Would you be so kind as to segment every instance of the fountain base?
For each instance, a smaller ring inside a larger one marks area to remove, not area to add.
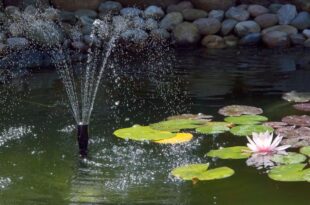
[[[77,126],[78,134],[77,132],[78,136],[77,135],[78,139],[79,149],[80,156],[84,158],[87,157],[88,149],[88,142],[89,138],[88,133],[88,125],[79,125]]]

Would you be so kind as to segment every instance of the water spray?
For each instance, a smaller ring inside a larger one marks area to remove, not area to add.
[[[88,131],[88,125],[85,125],[81,123],[80,122],[77,126],[77,137],[79,148],[79,152],[81,157],[83,158],[87,157],[88,151],[88,142],[89,138]]]

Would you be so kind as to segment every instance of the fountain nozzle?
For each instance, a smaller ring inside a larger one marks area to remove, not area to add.
[[[77,125],[78,134],[77,132],[78,136],[77,135],[78,139],[79,149],[80,156],[84,158],[87,157],[88,149],[88,142],[89,138],[88,133],[88,125],[80,124]]]

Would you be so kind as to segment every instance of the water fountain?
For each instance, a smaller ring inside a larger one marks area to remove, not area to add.
[[[57,52],[53,53],[54,62],[61,77],[69,99],[74,118],[77,124],[77,131],[80,154],[83,157],[87,157],[88,143],[89,138],[88,133],[88,127],[93,109],[100,82],[108,62],[109,57],[112,51],[115,46],[121,32],[125,29],[127,24],[126,21],[114,21],[108,24],[108,20],[97,20],[94,21],[91,37],[92,41],[88,52],[86,68],[79,73],[78,77],[75,77],[74,70],[66,56],[62,49],[57,50]],[[80,85],[76,82],[80,80]]]

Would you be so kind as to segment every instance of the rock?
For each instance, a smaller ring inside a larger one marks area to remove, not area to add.
[[[132,18],[136,16],[141,16],[143,15],[143,11],[137,8],[129,7],[128,8],[124,8],[120,10],[121,15],[128,18]]]
[[[239,38],[233,35],[228,35],[230,36],[225,36],[224,39],[226,46],[230,47],[234,47],[238,45],[239,39]]]
[[[14,49],[23,49],[29,46],[30,45],[29,41],[25,38],[19,37],[11,37],[13,38],[9,38],[7,39],[7,43],[9,47],[9,48]]]
[[[244,46],[253,45],[258,45],[261,41],[262,37],[261,33],[251,33],[247,35],[242,38],[239,42],[240,45],[246,45]]]
[[[7,50],[8,46],[6,44],[2,43],[0,43],[0,54],[4,54]]]
[[[248,10],[248,11],[253,18],[254,16],[254,18],[263,14],[265,14],[269,12],[269,11],[266,7],[259,5],[250,5],[247,10]]]
[[[39,11],[32,5],[27,6],[24,10],[24,14],[34,15]]]
[[[142,18],[137,16],[133,18],[132,21],[132,28],[140,29],[144,29],[145,27],[145,20]]]
[[[181,1],[180,3],[176,5],[172,5],[168,6],[167,11],[167,13],[176,12],[181,12],[185,9],[189,9],[194,8],[191,2],[189,1]]]
[[[24,30],[21,24],[19,23],[14,23],[16,22],[12,23],[11,23],[8,28],[10,34],[14,37],[22,36],[24,32]]]
[[[278,16],[275,14],[262,14],[264,15],[257,16],[254,20],[259,24],[261,28],[265,28],[273,26],[277,24],[278,22]]]
[[[235,28],[235,32],[238,36],[242,36],[241,37],[251,33],[257,33],[261,31],[259,30],[261,30],[259,25],[254,21],[245,21],[241,22],[238,22],[240,23],[236,24]]]
[[[208,35],[204,37],[201,43],[202,43],[202,45],[208,48],[224,48],[226,47],[224,39],[220,36],[214,35]]]
[[[113,1],[105,1],[107,2],[102,2],[99,7],[98,9],[100,13],[106,13],[115,15],[119,13],[122,8],[122,6],[119,2]]]
[[[88,45],[96,44],[100,44],[100,40],[96,37],[92,35],[84,35],[83,38],[84,42]]]
[[[176,44],[181,45],[187,45],[194,44],[198,42],[199,42],[200,38],[199,30],[195,24],[187,22],[183,22],[175,27],[173,30],[173,36],[176,43]]]
[[[310,14],[307,12],[300,12],[293,20],[290,24],[291,25],[297,28],[298,29],[302,30],[310,27]]]
[[[231,7],[231,8],[227,10],[225,15],[227,19],[228,18],[235,19],[235,20],[240,21],[246,21],[250,16],[249,12],[243,9],[242,9],[235,7]]]
[[[166,40],[170,38],[170,34],[167,30],[163,29],[154,29],[156,30],[152,30],[150,33],[150,36],[152,39],[159,40],[159,41]]]
[[[214,18],[200,18],[193,22],[198,28],[201,35],[209,35],[217,33],[221,28],[221,24],[220,21]]]
[[[145,23],[145,29],[150,31],[153,30],[157,29],[158,27],[158,22],[155,20],[151,18],[150,18],[146,20]]]
[[[302,34],[293,34],[289,36],[291,41],[293,45],[303,45],[306,39]]]
[[[72,12],[64,11],[60,11],[59,13],[60,19],[61,21],[69,23],[73,25],[74,24],[75,24],[77,19],[76,18],[74,13]]]
[[[98,14],[97,13],[97,12],[92,10],[86,9],[82,9],[75,11],[75,15],[78,19],[79,18],[83,16],[86,16],[92,18],[96,18]]]
[[[146,18],[148,18],[161,19],[165,14],[166,13],[162,10],[163,9],[157,6],[149,6],[149,8],[148,6],[144,12]]]
[[[47,8],[44,12],[43,14],[45,18],[49,20],[54,21],[58,20],[60,17],[59,10],[55,9],[50,7],[51,8]]]
[[[304,29],[302,33],[305,37],[310,38],[310,29],[306,29],[305,30]]]
[[[220,21],[221,22],[224,18],[225,12],[222,10],[212,10],[211,12],[210,10],[208,17],[210,18],[214,18]]]
[[[227,19],[223,21],[222,24],[221,32],[223,35],[227,35],[233,30],[235,26],[235,25],[239,22],[233,19]]]
[[[262,34],[265,34],[272,31],[279,31],[287,33],[287,35],[297,34],[298,32],[298,31],[295,27],[288,25],[277,25],[275,26],[271,26],[273,27],[265,28],[266,29],[262,30]]]
[[[289,47],[290,43],[290,40],[287,33],[279,31],[273,31],[263,34],[263,41],[269,48],[282,47]]]
[[[2,43],[6,41],[7,38],[5,34],[6,33],[0,32],[0,42],[2,42]]]
[[[51,46],[60,44],[64,40],[64,36],[62,31],[60,27],[56,24],[53,22],[49,22],[42,20],[37,20],[35,24],[36,25],[30,24],[29,24],[25,30],[25,36],[38,44],[42,46]]]
[[[208,11],[217,9],[224,10],[228,9],[230,7],[235,5],[235,0],[201,0],[192,0],[193,3],[196,8]]]
[[[208,15],[206,11],[198,9],[184,9],[182,12],[182,14],[185,20],[189,21],[193,21],[200,18],[204,18]]]
[[[284,5],[279,9],[277,13],[280,25],[286,25],[290,24],[295,17],[296,17],[297,13],[296,6],[295,6],[291,4],[287,4],[285,5]]]
[[[43,8],[48,8],[50,6],[49,1],[50,0],[23,0],[21,3],[20,7],[25,8],[28,6],[30,6],[30,5],[35,7],[38,8],[42,9]]]
[[[181,13],[177,12],[170,12],[172,13],[168,13],[161,21],[159,27],[164,29],[171,30],[177,25],[183,22],[183,17]]]
[[[309,48],[310,46],[310,39],[307,39],[304,43],[303,45],[305,45],[303,46]]]
[[[147,6],[154,5],[159,6],[163,8],[165,8],[170,5],[175,4],[179,2],[179,0],[116,0],[119,2],[125,7],[131,7],[146,8]]]
[[[296,6],[302,10],[309,12],[310,12],[310,4],[309,0],[293,0],[294,5],[298,5]]]
[[[241,4],[237,6],[236,7],[240,9],[247,10],[249,6],[250,5],[245,4]]]
[[[85,35],[90,35],[92,33],[93,29],[91,25],[84,25],[81,30],[82,34]]]
[[[81,18],[80,16],[80,21],[83,26],[92,26],[92,25],[94,21],[95,20],[87,16],[82,16]]]
[[[74,41],[71,43],[71,47],[76,50],[85,51],[87,51],[88,47],[81,41]]]
[[[271,13],[276,14],[277,14],[277,13],[279,10],[283,5],[282,4],[274,3],[275,4],[271,4],[268,8]]]
[[[138,44],[144,43],[148,38],[148,35],[144,30],[140,29],[131,29],[129,30],[128,30],[121,34],[121,38],[126,41]]]
[[[15,20],[20,20],[22,17],[21,13],[18,7],[12,6],[7,6],[5,9],[5,13],[8,18]]]
[[[102,1],[103,0],[51,0],[51,3],[57,8],[63,10],[71,11],[75,11],[81,9],[89,9],[93,10],[97,9],[99,5]]]
[[[6,15],[2,12],[0,10],[0,24],[2,24],[7,20]]]

